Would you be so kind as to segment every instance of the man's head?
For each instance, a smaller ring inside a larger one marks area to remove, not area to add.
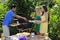
[[[12,10],[15,11],[16,11],[16,4],[12,4],[11,7]]]

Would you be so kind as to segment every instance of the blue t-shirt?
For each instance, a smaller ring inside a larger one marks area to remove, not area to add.
[[[14,14],[13,10],[9,10],[6,14],[4,18],[3,23],[2,25],[6,25],[9,26],[11,24]]]

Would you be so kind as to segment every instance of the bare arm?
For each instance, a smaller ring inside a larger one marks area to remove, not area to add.
[[[19,18],[17,19],[23,18],[21,19],[28,20],[24,17],[22,17],[20,16],[15,14],[14,17]]]

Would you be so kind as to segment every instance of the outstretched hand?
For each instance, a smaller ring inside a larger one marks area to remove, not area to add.
[[[40,24],[40,21],[36,21],[36,24]]]
[[[24,20],[27,20],[27,18],[23,17]]]
[[[17,15],[15,15],[13,16],[19,19],[22,18],[22,19],[27,20],[27,18]]]

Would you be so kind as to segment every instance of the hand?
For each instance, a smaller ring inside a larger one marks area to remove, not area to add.
[[[27,20],[27,18],[23,17],[24,20]]]
[[[40,21],[36,21],[36,24],[40,24]]]
[[[10,26],[14,27],[18,25],[15,23],[11,24]]]
[[[36,23],[35,20],[29,20],[29,22]]]
[[[29,22],[32,22],[32,20],[29,20]]]

